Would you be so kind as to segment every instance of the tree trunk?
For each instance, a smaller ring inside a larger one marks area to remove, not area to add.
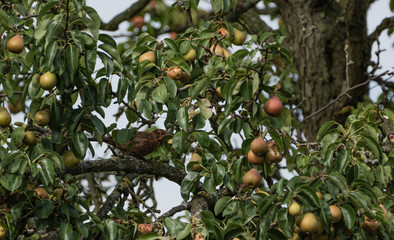
[[[336,1],[316,0],[312,1],[300,0],[277,0],[276,2],[287,31],[288,48],[292,52],[299,75],[297,80],[301,91],[301,97],[300,102],[304,118],[312,114],[326,105],[350,87],[367,80],[367,64],[370,58],[370,47],[367,40],[366,16],[369,5],[367,1],[348,0],[345,7]],[[324,122],[334,119],[343,123],[347,116],[336,114],[343,106],[354,105],[367,93],[367,85],[348,93],[351,98],[345,97],[330,106],[326,109],[303,122],[301,128],[307,140],[314,140],[318,130]],[[347,42],[348,63],[346,61],[345,46]]]

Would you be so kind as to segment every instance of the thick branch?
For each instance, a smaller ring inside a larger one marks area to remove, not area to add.
[[[165,163],[149,160],[144,159],[140,159],[133,157],[128,158],[130,159],[115,159],[93,160],[84,161],[75,167],[71,169],[66,169],[66,173],[74,175],[78,175],[91,172],[109,172],[113,171],[118,172],[123,172],[139,174],[146,174],[153,175],[166,178],[180,185],[183,179],[187,175],[184,171],[171,166]]]
[[[383,19],[383,20],[369,36],[368,39],[370,45],[372,45],[379,37],[382,32],[390,27],[394,26],[394,17],[390,17]]]
[[[107,23],[102,23],[100,29],[104,30],[113,31],[117,30],[120,23],[138,14],[150,1],[151,0],[140,0],[121,13],[116,16],[111,20]]]
[[[170,217],[177,213],[185,210],[189,210],[191,206],[191,202],[186,202],[188,203],[184,203],[175,207],[174,207],[162,215],[155,221],[160,222],[164,219],[168,217]]]
[[[230,21],[235,21],[244,13],[255,6],[258,2],[261,2],[258,0],[244,0],[246,1],[242,1],[242,6],[238,9],[227,16],[227,20]]]

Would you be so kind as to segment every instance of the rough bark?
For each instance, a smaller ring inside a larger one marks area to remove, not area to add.
[[[298,82],[301,92],[300,102],[304,117],[311,115],[329,102],[350,87],[367,80],[367,66],[370,56],[366,24],[366,16],[369,5],[367,1],[348,0],[346,5],[333,1],[277,0],[276,2],[287,31],[288,48],[292,52],[299,75]],[[346,116],[336,114],[343,106],[354,105],[368,92],[366,86],[350,93],[351,98],[347,97],[331,106],[324,111],[305,121],[301,127],[305,136],[309,140],[314,140],[318,130],[324,122],[334,119],[340,122],[344,121]],[[345,44],[349,45],[347,49],[349,64],[346,63]]]

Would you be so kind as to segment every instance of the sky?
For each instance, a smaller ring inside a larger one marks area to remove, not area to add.
[[[158,204],[158,209],[162,210],[163,213],[183,202],[180,193],[180,186],[163,178],[155,183],[155,191]],[[135,1],[115,0],[108,1],[106,0],[87,0],[87,4],[96,10],[104,22],[108,21],[117,14],[123,11]],[[372,6],[368,13],[368,29],[369,33],[373,31],[378,24],[386,17],[394,15],[390,12],[389,5],[389,0],[377,0]],[[381,34],[380,40],[381,44],[381,49],[388,49],[380,55],[380,60],[384,68],[378,72],[383,72],[387,70],[393,70],[393,62],[394,50],[392,46],[394,42],[394,36],[390,37],[387,36],[387,30]],[[120,29],[116,32],[111,32],[108,34],[113,35],[127,33],[128,23],[126,21],[120,25]],[[118,123],[118,128],[126,127],[127,121],[125,118],[121,118]],[[105,119],[105,123],[110,123],[115,122],[111,114],[107,113],[108,118]],[[371,98],[376,98],[380,92],[374,90],[371,94]],[[373,52],[376,51],[377,44],[375,44]],[[113,110],[115,114],[117,110],[117,106]],[[277,20],[272,23],[276,24]],[[108,183],[109,185],[113,185],[112,183]]]

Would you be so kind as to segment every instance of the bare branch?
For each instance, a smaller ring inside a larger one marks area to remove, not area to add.
[[[227,16],[227,20],[230,21],[235,21],[244,13],[255,6],[261,0],[245,0],[247,1],[242,1],[242,6],[238,9],[237,9],[233,12]]]
[[[382,32],[390,27],[393,27],[394,25],[394,17],[388,17],[382,20],[382,21],[370,35],[369,34],[368,40],[370,45],[371,45],[377,40]]]
[[[150,1],[151,0],[140,0],[132,5],[127,9],[121,13],[117,15],[111,20],[107,23],[101,23],[101,25],[100,29],[104,30],[113,31],[117,30],[120,23],[138,14]]]
[[[188,203],[184,203],[178,206],[174,207],[159,217],[157,217],[159,218],[155,221],[160,222],[164,219],[168,217],[170,217],[177,213],[185,210],[189,210],[191,206],[191,202],[186,202]]]
[[[363,82],[345,90],[344,92],[337,96],[338,97],[332,100],[327,104],[313,113],[303,119],[299,124],[301,124],[308,119],[313,117],[326,109],[333,104],[338,101],[343,97],[348,95],[349,92],[353,90],[363,86],[367,84],[372,80],[374,80],[383,76],[389,73],[389,71],[387,71],[379,75],[373,77],[364,82]]]

